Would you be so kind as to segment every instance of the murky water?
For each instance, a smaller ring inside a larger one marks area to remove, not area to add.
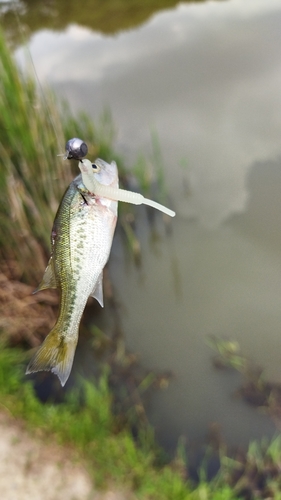
[[[173,371],[176,378],[167,391],[156,394],[150,409],[150,417],[162,442],[172,448],[181,434],[192,440],[201,439],[211,421],[220,422],[223,435],[231,443],[241,443],[273,432],[274,428],[267,418],[232,397],[239,380],[234,374],[223,375],[212,368],[210,350],[205,341],[207,335],[228,336],[239,341],[243,352],[265,368],[269,378],[281,381],[281,144],[280,140],[281,124],[281,0],[230,0],[225,2],[181,3],[173,8],[156,12],[143,25],[110,36],[73,23],[58,33],[44,28],[30,38],[30,49],[39,78],[50,82],[59,95],[68,98],[74,109],[85,108],[95,119],[107,104],[118,127],[117,147],[131,162],[139,151],[151,153],[151,130],[157,130],[164,158],[168,191],[178,216],[171,223],[172,233],[168,238],[160,216],[157,220],[158,243],[152,242],[146,229],[146,212],[141,207],[138,227],[143,247],[143,267],[140,271],[127,261],[116,239],[112,252],[110,268],[119,296],[125,307],[123,322],[128,348],[139,353],[144,366]],[[19,49],[17,58],[23,57]]]

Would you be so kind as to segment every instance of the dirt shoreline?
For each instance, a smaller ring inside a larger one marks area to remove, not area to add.
[[[33,435],[25,429],[24,423],[0,411],[0,482],[1,500],[112,500],[134,500],[135,496],[131,493],[111,490],[101,492],[96,490],[92,480],[85,467],[81,462],[77,463],[77,458],[72,450],[40,437],[39,435]]]

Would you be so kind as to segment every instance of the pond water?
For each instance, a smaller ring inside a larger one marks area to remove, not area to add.
[[[231,444],[243,443],[266,434],[272,435],[275,429],[269,419],[233,397],[239,379],[233,374],[221,374],[212,368],[210,348],[206,344],[207,335],[226,336],[239,342],[244,354],[265,368],[269,379],[281,382],[281,138],[281,5],[280,0],[229,0],[222,2],[177,3],[161,11],[161,5],[139,25],[110,34],[71,21],[59,31],[44,27],[30,35],[29,47],[39,79],[50,83],[58,94],[68,99],[74,110],[85,109],[95,120],[106,105],[111,109],[114,121],[118,128],[117,148],[130,164],[139,151],[151,156],[151,130],[157,131],[162,151],[170,203],[178,214],[171,222],[171,234],[167,236],[161,216],[156,219],[157,240],[150,238],[145,210],[140,207],[137,228],[142,244],[143,265],[140,271],[128,260],[117,237],[112,250],[110,270],[118,295],[124,307],[123,323],[128,349],[138,353],[145,367],[173,371],[175,378],[167,390],[155,394],[148,414],[161,442],[171,450],[181,434],[191,441],[204,439],[209,423],[214,421],[220,424],[223,437]],[[15,52],[19,61],[23,58],[23,52],[20,48]]]

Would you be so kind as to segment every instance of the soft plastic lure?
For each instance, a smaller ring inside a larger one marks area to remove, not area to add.
[[[67,159],[75,159],[79,160],[79,167],[82,174],[82,180],[84,185],[88,191],[98,196],[104,197],[116,201],[121,201],[137,205],[146,204],[172,217],[175,217],[175,212],[160,204],[152,200],[146,198],[141,194],[101,184],[96,178],[94,174],[97,174],[100,170],[100,166],[97,164],[93,164],[87,159],[82,159],[88,153],[88,148],[85,142],[77,138],[73,138],[66,143],[66,154],[64,157]]]

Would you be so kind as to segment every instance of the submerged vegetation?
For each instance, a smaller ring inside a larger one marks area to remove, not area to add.
[[[91,146],[89,157],[100,156],[106,160],[113,159],[113,128],[108,114],[104,114],[97,128],[84,113],[74,117],[66,104],[60,107],[49,90],[42,92],[31,77],[21,77],[2,36],[0,34],[0,126],[1,130],[0,153],[0,236],[0,328],[1,334],[0,357],[0,394],[2,410],[24,419],[29,429],[39,428],[44,436],[55,436],[59,442],[71,444],[80,456],[87,460],[88,467],[98,484],[102,485],[108,480],[113,480],[134,490],[139,498],[158,500],[228,500],[270,498],[280,499],[281,440],[278,435],[272,442],[252,443],[247,452],[230,458],[221,444],[216,449],[220,462],[220,469],[215,478],[208,482],[203,464],[198,472],[199,481],[194,485],[189,477],[184,447],[180,444],[173,460],[156,445],[153,433],[146,420],[143,397],[151,387],[165,387],[170,377],[140,370],[135,357],[127,353],[123,341],[118,308],[108,278],[106,284],[109,309],[114,321],[112,338],[108,336],[96,326],[92,327],[92,346],[103,367],[97,381],[80,382],[79,389],[69,393],[56,404],[50,402],[42,403],[36,395],[31,381],[27,381],[23,374],[27,360],[26,347],[35,347],[39,342],[38,335],[45,335],[54,321],[55,296],[43,291],[39,297],[30,295],[33,287],[41,278],[49,252],[49,235],[55,212],[64,190],[75,174],[70,162],[64,162],[57,155],[70,137],[80,136]],[[240,354],[237,344],[216,340],[212,344],[221,354],[216,366],[234,366],[244,377],[242,396],[249,397],[250,389],[254,390],[262,407],[275,416],[279,410],[280,389],[265,380],[262,373]],[[134,213],[126,205],[122,209],[119,226],[125,235],[135,258],[140,259],[140,248],[134,232]],[[143,191],[147,195],[153,188],[149,171],[144,158],[140,156],[134,170]],[[154,136],[153,146],[160,196],[165,196],[161,165],[161,154],[157,140]],[[121,179],[125,187],[130,181],[121,167]]]
[[[228,339],[219,339],[215,337],[210,337],[208,343],[217,353],[213,360],[215,368],[222,369],[233,369],[242,375],[242,384],[236,392],[236,396],[240,397],[249,405],[256,408],[262,412],[268,414],[280,429],[281,417],[281,384],[267,380],[266,376],[262,368],[258,366],[251,360],[246,357],[242,354],[238,342],[231,341]]]

